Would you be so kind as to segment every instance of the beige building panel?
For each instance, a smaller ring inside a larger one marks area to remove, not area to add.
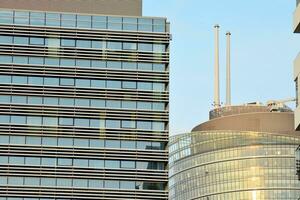
[[[137,16],[142,16],[142,0],[0,0],[0,7],[3,8],[15,9],[32,10],[36,10],[52,12],[63,12],[84,13],[96,14],[111,15]]]

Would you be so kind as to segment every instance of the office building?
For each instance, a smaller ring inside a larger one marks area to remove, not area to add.
[[[298,99],[300,99],[299,94],[300,96],[300,88],[299,90],[300,82],[300,54],[298,54],[294,61],[294,78],[296,90],[296,100],[295,119],[295,128],[296,130],[300,130],[300,103],[299,105],[300,100]],[[293,21],[293,27],[294,33],[300,33],[300,1],[298,0],[296,2],[296,8],[294,12]]]
[[[165,17],[142,17],[142,0],[133,0],[0,0],[0,200],[101,199],[113,200],[122,199],[168,199],[168,172],[167,168],[168,154],[166,147],[168,142],[169,62],[169,44],[170,40],[169,25]]]
[[[298,199],[300,191],[300,183],[297,178],[295,166],[295,150],[300,143],[300,136],[294,130],[293,124],[294,122],[293,112],[285,107],[280,108],[276,111],[268,106],[256,104],[250,104],[241,106],[227,106],[212,110],[210,114],[210,120],[195,127],[192,132],[171,137],[170,140],[170,163],[169,200],[189,200],[193,199],[206,200],[218,200],[222,199],[239,200],[266,200],[275,199],[277,200]]]

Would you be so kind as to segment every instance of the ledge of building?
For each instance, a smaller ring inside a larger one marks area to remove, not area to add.
[[[142,0],[0,0],[0,8],[31,10],[61,12],[83,13],[90,14],[112,15],[129,16],[142,16]]]

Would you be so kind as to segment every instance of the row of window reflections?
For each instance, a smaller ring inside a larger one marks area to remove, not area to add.
[[[74,39],[63,39],[53,38],[33,37],[11,36],[0,35],[0,44],[5,44],[28,45],[35,45],[53,47],[70,47],[87,48],[98,49],[119,50],[142,51],[146,51],[150,52],[161,53],[166,52],[166,45],[162,44],[143,43],[125,42],[120,42],[106,41],[96,40]]]
[[[64,187],[70,188],[68,187],[75,188],[92,188],[99,189],[101,188],[116,189],[143,190],[164,190],[164,183],[146,182],[127,181],[109,180],[90,179],[62,178],[48,178],[32,177],[28,177],[0,176],[0,185],[19,186],[26,185],[24,186],[43,187]]]
[[[31,136],[16,136],[0,135],[0,145],[22,145],[45,146],[53,146],[64,147],[87,148],[93,148],[97,149],[102,148],[130,149],[151,150],[164,150],[164,143],[160,142],[143,141],[121,140],[114,140],[92,139],[75,138],[59,137],[49,137],[43,136],[45,137]]]
[[[39,105],[62,106],[80,107],[103,108],[126,109],[136,110],[136,109],[140,110],[144,110],[165,111],[165,104],[163,103],[150,102],[136,101],[114,100],[87,99],[83,98],[65,98],[49,97],[29,96],[7,95],[0,95],[0,103],[26,104]]]
[[[146,130],[165,131],[165,123],[163,122],[144,121],[128,120],[111,120],[97,119],[81,118],[59,117],[50,117],[32,116],[10,115],[0,115],[0,123],[5,124],[16,124],[40,126],[42,125],[47,126],[69,126],[99,128],[114,128],[121,129],[119,128],[138,129]]]
[[[162,32],[166,32],[166,20],[161,18],[154,18],[156,19],[148,18],[120,17],[91,15],[71,14],[63,13],[37,12],[19,11],[5,10],[0,10],[0,23],[9,24],[31,25],[36,26],[49,26],[60,27],[73,28],[96,29],[121,30],[130,31]]]
[[[62,67],[81,68],[104,69],[114,69],[118,70],[122,69],[126,70],[153,71],[158,71],[160,72],[165,71],[165,65],[163,64],[153,63],[131,62],[109,61],[96,60],[86,59],[79,59],[59,58],[47,57],[25,56],[16,56],[0,55],[0,64],[20,64],[41,65],[53,67]]]
[[[21,165],[36,166],[65,167],[69,167],[99,169],[105,169],[103,168],[112,169],[133,169],[148,170],[146,169],[153,170],[164,170],[164,163],[160,162],[154,162],[156,161],[150,162],[140,161],[118,160],[114,160],[92,159],[82,159],[62,158],[40,157],[35,157],[13,156],[0,156],[0,164],[5,165]]]
[[[150,82],[132,81],[126,81],[106,80],[92,79],[70,78],[58,78],[50,77],[28,76],[18,76],[4,75],[0,75],[0,84],[14,84],[33,85],[44,86],[42,85],[49,86],[65,86],[69,87],[88,88],[100,88],[119,89],[148,90],[153,91],[157,91],[161,92],[165,91],[165,84],[163,83]]]

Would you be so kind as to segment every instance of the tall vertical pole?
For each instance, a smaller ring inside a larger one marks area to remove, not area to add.
[[[215,31],[215,58],[214,75],[214,104],[213,102],[214,108],[219,108],[220,106],[220,97],[219,80],[219,25],[215,25],[214,27]]]
[[[231,34],[232,33],[228,32],[226,34],[227,41],[226,56],[226,106],[230,106],[231,104]]]

